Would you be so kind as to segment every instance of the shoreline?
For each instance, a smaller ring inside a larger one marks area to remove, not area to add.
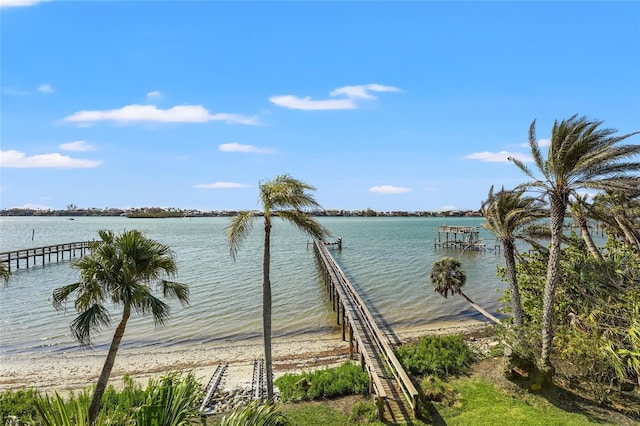
[[[262,337],[237,341],[180,345],[162,348],[120,348],[109,381],[116,389],[121,388],[123,375],[127,374],[144,387],[150,378],[160,376],[169,371],[192,370],[199,381],[205,385],[219,364],[229,364],[228,372],[223,383],[223,388],[236,388],[251,383],[254,360],[263,358],[263,346]],[[57,391],[62,394],[85,389],[97,382],[108,349],[88,351],[76,351],[58,354],[16,355],[0,357],[0,391],[34,388],[46,392]],[[288,372],[292,373],[337,365],[348,360],[349,344],[342,341],[340,330],[329,332],[310,333],[284,338],[274,338],[272,342],[273,368],[276,377]],[[475,320],[460,320],[400,328],[393,331],[401,342],[412,341],[424,335],[473,332],[481,330],[487,323]]]

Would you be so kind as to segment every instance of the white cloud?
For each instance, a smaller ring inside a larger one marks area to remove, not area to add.
[[[194,123],[201,123],[211,121],[224,121],[228,123],[244,124],[248,125],[257,124],[256,118],[226,113],[219,113],[211,114],[207,109],[200,105],[185,105],[177,106],[167,109],[160,109],[153,105],[135,105],[128,105],[118,109],[106,110],[86,110],[77,112],[64,118],[65,121],[73,122],[83,124],[94,123],[98,121],[113,121],[121,123],[142,122]]]
[[[50,1],[48,0],[0,0],[0,7],[4,8],[5,7],[21,7],[32,6],[42,2]]]
[[[214,182],[216,183],[204,184],[199,184],[195,185],[196,188],[211,189],[218,189],[239,188],[246,188],[250,186],[248,185],[238,183],[228,182]]]
[[[159,98],[161,96],[161,92],[157,91],[150,91],[152,92],[148,92],[147,95],[148,98]]]
[[[326,100],[313,100],[309,97],[301,98],[291,95],[287,95],[283,96],[276,96],[269,98],[269,101],[279,106],[292,109],[307,110],[333,110],[356,109],[357,107],[355,103],[352,99],[346,99],[334,100],[330,99]]]
[[[401,90],[391,86],[385,86],[373,83],[365,85],[345,86],[333,90],[328,94],[332,97],[345,96],[341,99],[335,99],[313,100],[309,96],[302,98],[293,95],[273,96],[268,100],[276,105],[292,109],[307,110],[335,110],[354,109],[358,108],[356,100],[374,100],[378,97],[370,92],[397,92]]]
[[[482,151],[484,152],[479,152],[470,154],[464,157],[465,159],[478,160],[485,162],[509,162],[509,157],[512,157],[518,159],[523,162],[530,162],[534,160],[531,157],[525,154],[519,153],[510,152],[506,151],[494,152]]]
[[[57,153],[44,154],[29,156],[21,152],[12,150],[0,151],[0,167],[5,168],[56,168],[60,169],[75,168],[94,168],[102,164],[102,161],[81,159],[76,159]]]
[[[80,152],[87,151],[91,151],[96,150],[94,146],[87,143],[86,141],[81,140],[62,144],[60,146],[60,150],[71,151]]]
[[[53,93],[54,91],[53,87],[51,85],[47,84],[40,84],[42,85],[38,86],[37,90],[42,93]]]
[[[219,150],[225,152],[232,152],[255,153],[259,153],[268,154],[273,153],[273,150],[266,148],[261,148],[251,145],[245,145],[233,142],[232,143],[220,144],[219,146]]]
[[[368,189],[371,192],[382,194],[400,194],[410,192],[411,190],[410,188],[393,186],[389,185],[384,185],[380,186],[374,186]]]
[[[385,86],[377,84],[369,84],[367,85],[345,86],[334,90],[330,92],[330,96],[335,96],[344,95],[350,98],[355,98],[366,99],[373,100],[378,98],[369,92],[399,92],[400,89],[390,86]]]

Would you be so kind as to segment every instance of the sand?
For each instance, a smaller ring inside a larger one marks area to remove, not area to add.
[[[235,342],[223,342],[194,345],[179,345],[163,348],[120,348],[109,381],[117,388],[123,384],[122,377],[127,373],[144,386],[150,377],[157,377],[171,370],[193,370],[197,378],[205,385],[219,364],[229,364],[223,387],[236,387],[252,383],[253,361],[263,357],[262,339],[253,339]],[[66,393],[72,390],[80,390],[96,383],[106,356],[106,350],[92,350],[88,349],[65,353],[10,356],[0,357],[0,391],[11,389],[36,388],[42,391],[56,391]],[[337,331],[333,333],[308,334],[273,339],[272,351],[275,378],[287,372],[296,372],[340,364],[349,359],[349,344],[341,340],[341,334]],[[480,328],[485,324],[477,321],[455,322],[426,325],[394,330],[397,337],[404,342],[424,335],[442,333],[458,333]]]

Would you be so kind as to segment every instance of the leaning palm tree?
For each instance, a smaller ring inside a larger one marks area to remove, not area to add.
[[[99,230],[100,240],[91,244],[91,254],[73,263],[72,267],[80,272],[80,278],[78,282],[53,290],[53,304],[56,309],[64,309],[65,302],[76,292],[75,308],[79,315],[71,322],[70,327],[75,338],[83,345],[91,345],[91,333],[111,325],[111,317],[104,303],[110,300],[115,306],[122,308],[122,317],[114,333],[110,347],[89,408],[90,424],[94,423],[98,415],[102,398],[128,321],[132,313],[152,316],[157,326],[163,326],[170,313],[169,305],[152,294],[151,283],[158,284],[164,297],[175,297],[184,305],[188,304],[189,290],[187,285],[165,280],[162,276],[173,277],[177,270],[175,258],[169,247],[146,237],[138,230],[127,231],[117,235],[108,230]]]
[[[640,253],[640,194],[634,196],[620,193],[606,192],[606,193],[597,195],[594,199],[594,209],[598,218],[616,235],[621,236],[624,242]]]
[[[492,186],[489,191],[488,198],[482,203],[481,211],[486,221],[483,227],[493,233],[502,244],[510,290],[511,302],[514,318],[514,323],[517,329],[521,329],[524,324],[524,318],[516,272],[516,261],[517,249],[515,243],[517,239],[526,241],[533,245],[537,245],[535,239],[538,235],[534,232],[539,228],[534,226],[536,221],[546,216],[547,211],[541,199],[523,195],[525,190],[515,190],[507,191],[503,189],[495,194]]]
[[[273,381],[271,347],[271,307],[272,301],[270,275],[270,238],[273,216],[279,217],[288,222],[293,224],[303,232],[315,238],[321,239],[328,235],[328,231],[314,219],[303,211],[304,208],[320,208],[319,204],[308,191],[315,190],[315,188],[288,175],[280,175],[259,185],[260,193],[260,200],[263,209],[261,213],[264,217],[264,240],[262,289],[263,293],[263,331],[266,372],[267,395],[268,401],[273,399]],[[227,234],[231,257],[235,260],[241,243],[252,229],[253,219],[259,213],[252,211],[243,211],[232,218],[227,229]]]
[[[461,291],[466,282],[466,272],[461,267],[461,263],[458,259],[451,257],[443,257],[435,262],[430,273],[430,280],[432,283],[435,291],[447,299],[449,293],[453,294],[458,294],[464,298],[470,305],[484,316],[495,323],[501,322],[497,318],[475,303]]]
[[[538,178],[520,159],[509,158],[532,180],[521,187],[539,191],[548,197],[550,208],[550,224],[551,236],[548,265],[544,293],[542,319],[542,347],[539,365],[544,381],[551,382],[555,370],[550,362],[553,334],[552,319],[555,290],[560,280],[560,253],[564,219],[569,198],[581,189],[604,190],[637,193],[640,187],[640,176],[632,174],[640,169],[640,162],[632,161],[631,157],[640,154],[640,145],[619,145],[622,141],[638,133],[638,132],[615,137],[616,129],[601,128],[602,122],[575,115],[568,119],[554,123],[547,158],[544,160],[536,135],[536,121],[531,122],[529,133],[529,145],[534,162],[542,177]]]
[[[592,214],[592,206],[587,201],[588,196],[586,195],[575,194],[573,198],[569,200],[568,205],[569,210],[581,231],[581,235],[589,251],[594,258],[599,260],[603,260],[603,256],[598,248],[595,244],[588,226],[588,221]]]

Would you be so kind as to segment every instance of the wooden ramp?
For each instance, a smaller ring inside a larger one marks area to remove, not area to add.
[[[350,346],[350,355],[353,359],[354,353],[359,353],[362,366],[367,369],[370,376],[371,394],[375,396],[379,419],[395,423],[411,423],[418,411],[419,398],[417,390],[396,357],[387,334],[381,331],[365,304],[351,283],[322,242],[314,241],[315,254],[324,276],[330,299],[337,314],[337,321],[342,327],[342,337],[345,341],[348,335]]]

